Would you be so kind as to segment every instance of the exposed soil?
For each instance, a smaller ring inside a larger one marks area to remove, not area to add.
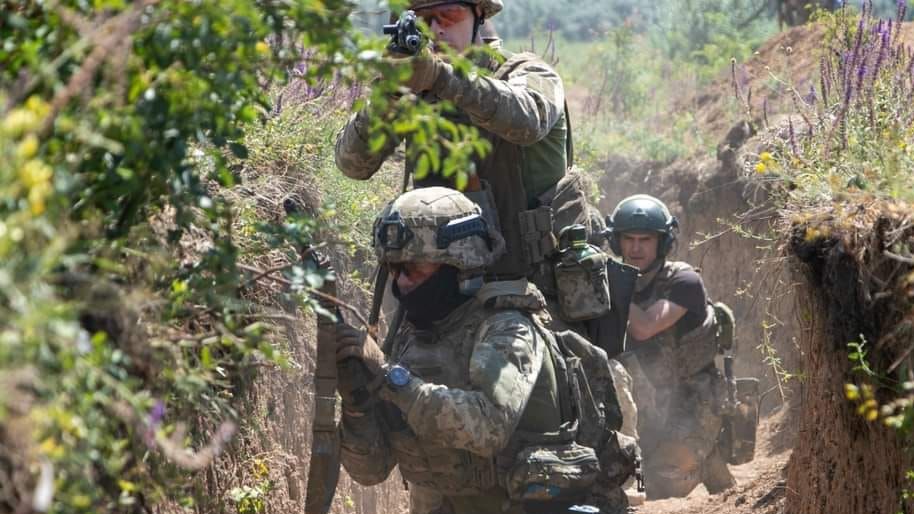
[[[776,514],[782,513],[786,494],[786,471],[791,452],[789,448],[793,444],[792,428],[787,426],[786,407],[763,421],[759,428],[755,459],[751,462],[730,468],[737,482],[736,486],[730,490],[716,495],[709,495],[704,487],[700,485],[686,498],[650,501],[637,508],[636,512],[647,514]]]

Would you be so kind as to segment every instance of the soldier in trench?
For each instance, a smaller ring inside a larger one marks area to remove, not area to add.
[[[409,485],[411,514],[499,514],[562,513],[580,500],[606,514],[625,514],[627,502],[619,486],[631,474],[637,450],[632,440],[611,431],[597,433],[597,445],[578,444],[585,423],[578,403],[569,404],[570,374],[556,353],[555,336],[541,325],[545,303],[539,291],[525,279],[487,282],[475,291],[472,279],[498,257],[505,247],[502,237],[483,220],[480,208],[459,192],[438,186],[409,191],[388,205],[375,223],[374,242],[378,260],[392,272],[394,294],[406,310],[406,321],[395,336],[388,356],[367,333],[344,324],[337,327],[338,390],[342,398],[341,461],[353,479],[366,486],[384,481],[396,465]],[[364,367],[347,365],[348,359],[358,359]]]
[[[628,350],[619,357],[632,377],[634,398],[637,405],[639,443],[643,451],[645,480],[648,499],[685,496],[701,482],[714,495],[735,485],[721,448],[726,383],[714,360],[718,350],[716,338],[718,320],[700,275],[688,264],[667,259],[678,234],[678,221],[661,201],[648,195],[635,195],[621,201],[607,221],[610,246],[626,263],[638,267],[641,272],[630,309],[627,342]]]
[[[486,21],[503,10],[503,0],[410,0],[407,6],[429,25],[431,41],[416,57],[400,56],[412,67],[412,76],[403,84],[419,101],[433,103],[444,100],[453,103],[457,111],[443,114],[454,122],[479,128],[480,135],[492,144],[492,150],[475,164],[475,172],[467,188],[467,195],[482,208],[484,214],[504,235],[508,251],[486,269],[488,279],[514,279],[531,276],[544,257],[542,242],[552,239],[551,220],[541,206],[551,201],[550,193],[565,174],[570,162],[570,133],[565,108],[565,94],[561,78],[545,61],[530,53],[513,54],[504,50],[496,37],[484,37]],[[369,180],[402,142],[391,137],[379,151],[372,152],[368,134],[372,122],[370,109],[366,107],[353,115],[337,135],[335,153],[337,167],[349,178]],[[441,42],[462,53],[484,44],[494,51],[474,58],[476,65],[489,71],[488,75],[459,73],[440,54]],[[414,187],[441,186],[454,187],[452,179],[429,173],[424,179],[414,180]],[[406,172],[412,174],[416,166],[416,159],[407,151]]]

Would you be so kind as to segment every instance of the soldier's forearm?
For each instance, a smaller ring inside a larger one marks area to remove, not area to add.
[[[365,180],[371,177],[380,167],[383,162],[391,155],[400,141],[389,136],[381,150],[375,153],[370,150],[369,134],[371,122],[368,108],[367,107],[354,114],[342,129],[338,132],[335,147],[335,161],[338,168],[348,177],[361,180]]]
[[[509,409],[499,408],[481,392],[449,388],[441,385],[426,383],[414,377],[408,386],[398,391],[386,391],[383,396],[394,403],[404,412],[407,422],[418,437],[429,440],[446,441],[447,446],[468,451],[486,457],[493,456],[505,447],[520,415]]]
[[[539,141],[548,135],[564,111],[564,94],[558,76],[544,69],[544,74],[527,74],[512,78],[507,81],[478,76],[468,77],[460,76],[448,65],[440,75],[432,90],[438,97],[452,102],[469,116],[474,124],[514,144],[529,145]]]

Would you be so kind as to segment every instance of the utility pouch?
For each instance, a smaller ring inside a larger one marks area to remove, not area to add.
[[[704,370],[709,366],[713,365],[715,356],[718,352],[718,345],[717,340],[712,330],[716,322],[712,307],[709,305],[705,308],[708,312],[702,327],[684,336],[678,340],[674,353],[674,363],[681,379],[686,379]]]
[[[575,441],[592,448],[600,448],[604,438],[604,429],[606,421],[603,411],[603,403],[599,401],[591,388],[590,383],[581,358],[574,355],[566,355],[565,360],[575,402],[577,406],[578,433]]]
[[[555,269],[555,280],[561,315],[564,321],[572,322],[598,318],[609,313],[611,308],[610,287],[606,264],[608,256],[592,245],[588,245],[590,250],[583,258],[581,251],[570,248],[562,251]]]
[[[585,497],[600,473],[599,461],[595,452],[592,448],[580,445],[573,441],[568,443],[549,445],[536,445],[525,448],[518,454],[514,464],[508,471],[506,477],[506,488],[510,499],[514,501],[527,502],[574,500]]]
[[[542,206],[535,209],[522,211],[518,214],[521,237],[523,241],[524,255],[528,265],[533,266],[543,261],[557,249],[557,242],[553,232],[553,212],[551,207]]]

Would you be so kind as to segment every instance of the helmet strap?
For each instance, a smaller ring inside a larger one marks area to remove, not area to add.
[[[473,14],[474,18],[473,29],[471,41],[471,45],[476,43],[479,33],[481,25],[483,24],[485,20],[484,16],[478,15],[476,11],[476,5],[469,4]]]

